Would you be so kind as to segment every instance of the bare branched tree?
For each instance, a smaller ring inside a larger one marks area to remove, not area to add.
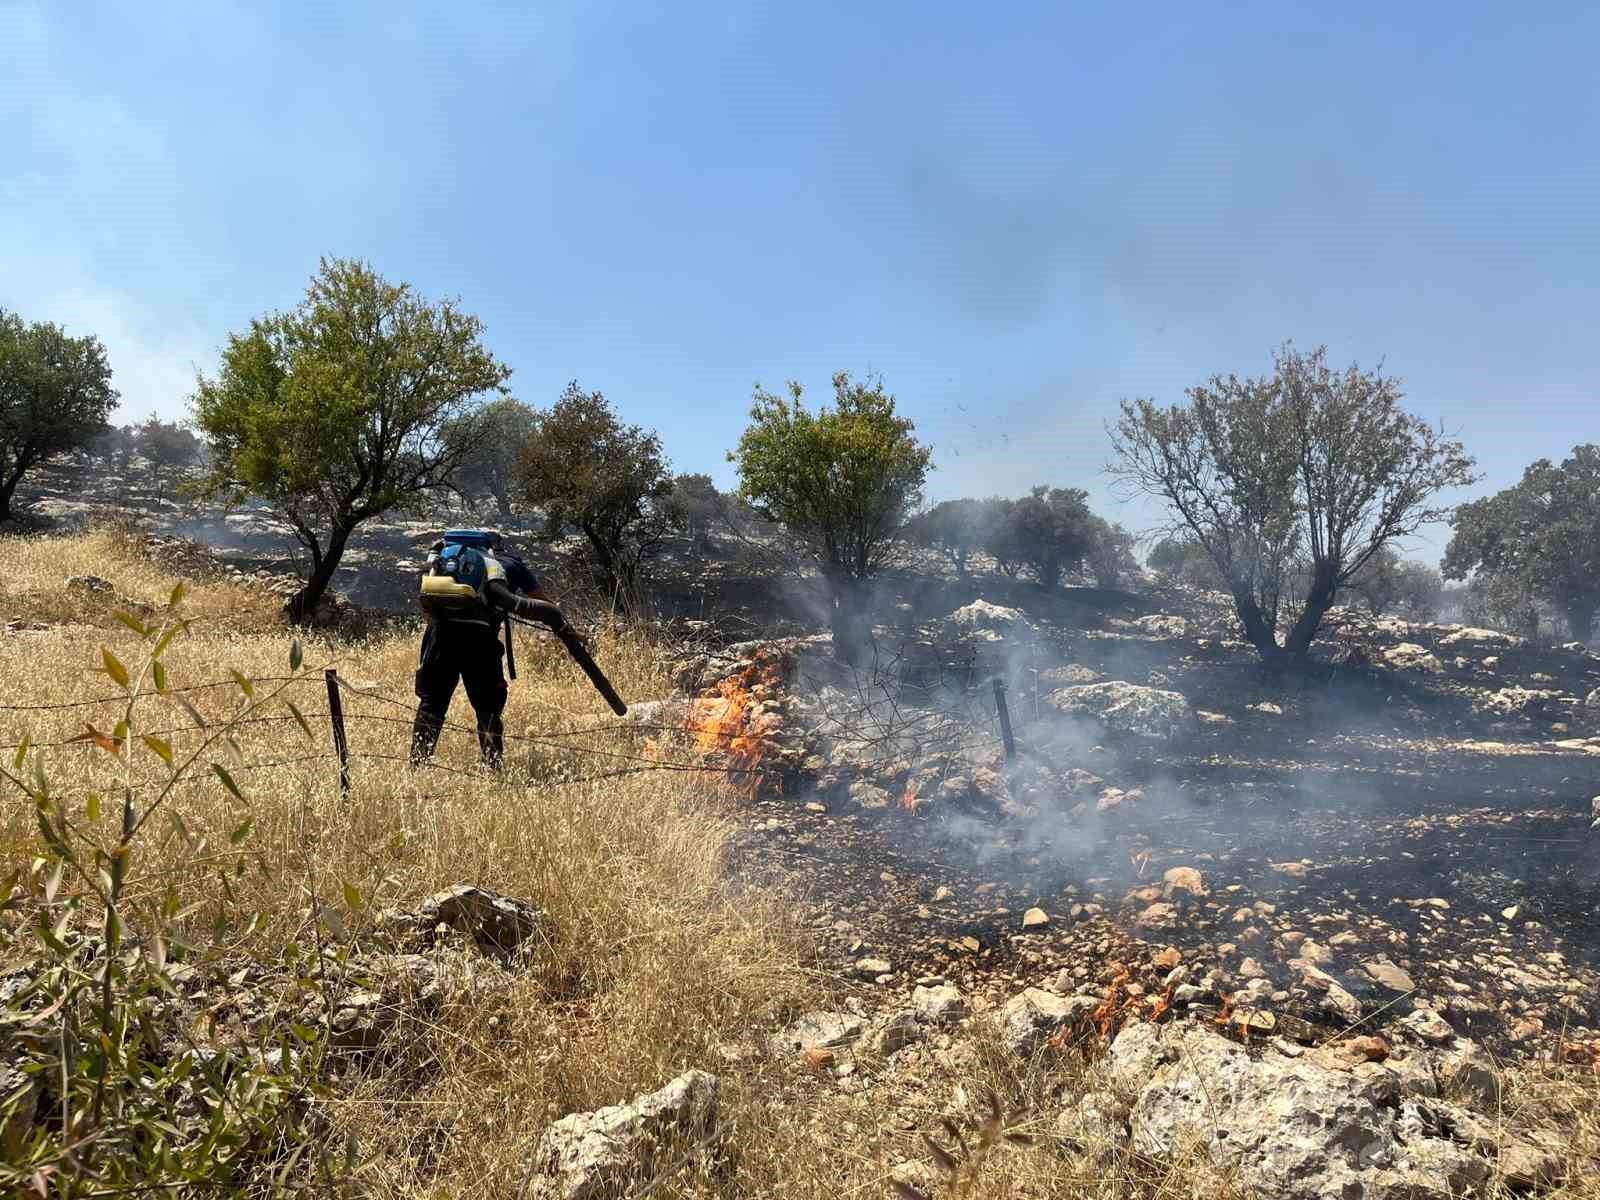
[[[1227,583],[1247,637],[1265,657],[1305,657],[1324,615],[1353,575],[1384,547],[1451,513],[1434,501],[1441,491],[1473,482],[1472,460],[1459,443],[1403,409],[1400,382],[1377,371],[1329,369],[1324,347],[1303,355],[1287,345],[1275,355],[1273,374],[1261,378],[1217,377],[1188,391],[1189,404],[1160,408],[1151,400],[1126,401],[1111,433],[1115,458],[1108,469],[1128,491],[1160,499],[1172,514],[1169,532],[1196,538]],[[1308,571],[1303,605],[1282,644],[1278,638],[1278,622],[1290,574],[1299,557]]]

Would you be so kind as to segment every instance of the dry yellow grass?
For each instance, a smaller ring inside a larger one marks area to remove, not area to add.
[[[477,775],[471,734],[446,733],[437,770],[406,769],[409,705],[417,638],[395,635],[357,644],[307,643],[304,680],[260,685],[259,698],[279,687],[309,716],[311,740],[275,701],[239,730],[239,754],[221,753],[248,798],[243,807],[212,778],[179,786],[170,805],[208,849],[198,854],[157,821],[134,867],[133,908],[154,903],[170,884],[198,908],[185,918],[194,941],[219,937],[269,963],[288,940],[306,937],[313,898],[342,913],[359,941],[365,916],[345,907],[345,886],[358,890],[367,912],[465,880],[534,901],[552,914],[558,936],[527,968],[464,967],[436,1017],[411,1032],[396,1058],[344,1083],[328,1112],[338,1133],[354,1133],[371,1163],[356,1186],[363,1197],[515,1196],[525,1152],[553,1117],[622,1100],[694,1067],[723,1076],[723,1150],[660,1182],[652,1196],[814,1197],[889,1196],[889,1169],[957,1096],[996,1089],[1040,1144],[997,1149],[969,1196],[982,1198],[1232,1196],[1227,1176],[1185,1165],[1099,1158],[1065,1148],[1052,1136],[1054,1115],[1082,1089],[1083,1063],[1015,1063],[993,1045],[956,1046],[919,1086],[863,1055],[854,1090],[758,1051],[767,1034],[800,1010],[836,1001],[839,985],[814,967],[794,910],[729,878],[726,852],[738,805],[701,774],[664,770],[586,779],[643,765],[640,733],[621,729],[558,646],[524,636],[506,724],[511,733],[564,734],[539,744],[517,742],[505,779]],[[105,646],[133,660],[139,639],[112,619],[110,598],[62,595],[61,577],[92,572],[110,579],[124,598],[158,607],[177,583],[111,533],[63,540],[0,540],[3,615],[53,622],[51,630],[0,637],[0,743],[57,741],[82,732],[86,709],[7,711],[4,706],[60,704],[115,691],[107,677],[90,673]],[[173,687],[224,678],[230,669],[258,678],[288,675],[289,633],[275,624],[276,601],[226,584],[196,586],[186,607],[196,624],[164,656]],[[1512,1102],[1559,1114],[1579,1156],[1600,1148],[1593,1080],[1551,1074],[1517,1079]],[[668,689],[658,652],[638,636],[602,635],[595,654],[627,698],[649,698]],[[55,788],[72,797],[115,785],[119,766],[106,754],[81,742],[45,751]],[[322,665],[368,694],[346,696],[355,781],[349,798],[340,797],[326,729]],[[32,811],[14,798],[0,806],[0,876],[38,853]],[[165,729],[180,760],[200,737],[175,704],[152,698],[135,709],[136,729]],[[221,718],[243,701],[236,687],[188,693],[207,719]],[[134,753],[134,782],[147,797],[166,770],[153,754]],[[226,837],[248,815],[254,824],[241,856]],[[1579,1181],[1562,1195],[1600,1197],[1600,1185]],[[89,719],[109,729],[119,710],[106,704]],[[452,720],[470,725],[470,709],[458,694]],[[253,910],[262,920],[248,937],[240,931]]]

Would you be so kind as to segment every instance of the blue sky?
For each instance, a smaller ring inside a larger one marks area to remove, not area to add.
[[[1600,9],[1576,5],[841,5],[109,4],[0,1],[0,305],[103,337],[129,416],[182,414],[195,369],[212,370],[227,331],[298,299],[321,254],[359,257],[433,295],[455,295],[480,315],[521,399],[548,404],[569,378],[605,392],[629,419],[660,429],[676,467],[733,481],[723,457],[743,426],[752,385],[799,379],[820,400],[833,370],[878,371],[937,451],[932,497],[1085,485],[1111,515],[1142,526],[1150,515],[1106,494],[1104,423],[1128,395],[1171,400],[1213,372],[1259,373],[1284,338],[1405,378],[1413,409],[1462,434],[1494,489],[1600,431]]]

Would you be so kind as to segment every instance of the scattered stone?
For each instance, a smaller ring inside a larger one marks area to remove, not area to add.
[[[1408,993],[1415,990],[1415,985],[1410,975],[1399,967],[1385,959],[1377,959],[1364,964],[1363,970],[1373,981],[1393,992]]]
[[[848,791],[850,798],[864,808],[876,810],[890,807],[890,796],[887,790],[866,780],[857,780],[850,784]]]
[[[1400,1019],[1400,1025],[1431,1045],[1441,1046],[1456,1039],[1456,1030],[1452,1029],[1448,1021],[1430,1008],[1420,1008]]]
[[[1038,988],[1029,988],[1007,1002],[995,1018],[998,1031],[1007,1048],[1020,1057],[1030,1057],[1055,1033],[1085,1020],[1101,1004],[1098,997],[1085,995],[1062,997]]]
[[[920,986],[915,989],[912,999],[913,1007],[920,1018],[932,1024],[956,1024],[966,1015],[967,1007],[964,998],[956,987],[948,985],[927,987]]]
[[[527,901],[508,896],[464,882],[429,897],[413,910],[402,909],[385,912],[380,921],[389,928],[411,929],[427,943],[435,941],[441,930],[464,933],[484,952],[503,958],[513,956],[535,937],[548,941],[552,931],[547,913]]]
[[[1103,674],[1079,664],[1071,664],[1042,672],[1039,678],[1042,683],[1059,687],[1097,683],[1103,679]]]
[[[1276,1029],[1278,1024],[1276,1014],[1267,1009],[1246,1007],[1241,1009],[1235,1009],[1230,1015],[1230,1023],[1239,1030],[1251,1035],[1269,1035]]]
[[[988,630],[1005,633],[1021,628],[1026,628],[1028,624],[1025,614],[1019,609],[1004,607],[979,599],[950,613],[947,620],[956,625],[978,630]]]
[[[1149,615],[1130,622],[1131,626],[1151,636],[1171,638],[1183,638],[1189,634],[1189,622],[1181,616],[1163,615]]]
[[[1319,1200],[1332,1196],[1372,1200],[1459,1193],[1485,1182],[1491,1166],[1484,1152],[1456,1141],[1447,1131],[1472,1122],[1472,1115],[1433,1100],[1413,1099],[1396,1106],[1393,1076],[1376,1063],[1349,1071],[1331,1069],[1310,1055],[1292,1059],[1272,1051],[1258,1058],[1209,1027],[1163,1026],[1154,1048],[1148,1031],[1130,1043],[1124,1063],[1123,1041],[1138,1025],[1118,1036],[1111,1049],[1112,1068],[1140,1085],[1129,1119],[1133,1149],[1164,1159],[1192,1146],[1202,1146],[1216,1164],[1236,1169],[1243,1192],[1274,1200]]]
[[[1443,673],[1444,667],[1438,658],[1421,645],[1406,642],[1385,648],[1382,652],[1383,659],[1389,666],[1399,670],[1413,670],[1433,674]]]
[[[802,1015],[782,1031],[772,1036],[772,1045],[775,1053],[782,1055],[847,1045],[859,1038],[864,1030],[864,1024],[860,1018],[848,1013],[828,1011],[817,1011]]]
[[[1139,925],[1147,927],[1159,927],[1169,925],[1178,917],[1178,910],[1172,903],[1158,902],[1150,905],[1138,914],[1136,921]]]
[[[1169,900],[1181,895],[1196,898],[1202,898],[1208,894],[1201,874],[1195,867],[1173,867],[1165,872],[1163,878],[1163,893]]]
[[[1049,916],[1042,908],[1034,907],[1027,910],[1023,916],[1022,925],[1025,930],[1038,929],[1048,924],[1050,920]]]
[[[1503,1147],[1498,1162],[1499,1170],[1507,1183],[1521,1191],[1558,1186],[1564,1179],[1565,1171],[1562,1154],[1527,1141],[1516,1140]]]
[[[1436,1073],[1442,1090],[1468,1098],[1491,1108],[1499,1104],[1502,1096],[1502,1080],[1493,1062],[1477,1043],[1465,1038],[1456,1038],[1436,1060]]]
[[[916,1013],[906,1010],[895,1013],[882,1025],[873,1031],[869,1040],[873,1049],[882,1056],[889,1056],[921,1040],[923,1035]]]
[[[1299,862],[1283,862],[1270,865],[1272,871],[1294,879],[1306,879],[1309,869],[1306,864]]]
[[[529,1165],[527,1194],[535,1200],[594,1200],[633,1192],[654,1177],[658,1164],[693,1148],[707,1146],[717,1135],[717,1108],[720,1085],[718,1077],[702,1071],[688,1071],[659,1090],[623,1104],[561,1118],[546,1130],[534,1148]]]
[[[1374,1036],[1363,1036],[1349,1039],[1340,1044],[1347,1054],[1363,1061],[1377,1062],[1385,1060],[1390,1056],[1391,1048],[1383,1038]]]
[[[873,979],[892,973],[892,965],[888,960],[876,958],[863,958],[856,961],[853,968],[855,973],[860,976]]]
[[[1442,646],[1455,646],[1468,641],[1511,647],[1522,645],[1525,639],[1518,636],[1494,630],[1472,627],[1460,627],[1442,638],[1439,643]]]
[[[1155,689],[1120,681],[1109,682],[1065,688],[1051,694],[1047,701],[1060,712],[1096,719],[1111,733],[1167,740],[1177,735],[1190,723],[1190,709],[1187,701],[1180,693]]]
[[[1280,705],[1270,702],[1260,702],[1246,706],[1251,710],[1268,715],[1277,716],[1282,716],[1284,711]]]

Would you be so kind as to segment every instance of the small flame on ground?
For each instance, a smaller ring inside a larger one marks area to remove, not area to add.
[[[766,701],[778,699],[785,667],[780,655],[761,652],[748,667],[720,681],[714,689],[692,701],[686,727],[701,754],[721,757],[729,765],[728,786],[745,797],[753,797],[766,775],[765,766],[776,750],[773,736],[783,722],[779,714],[764,707]]]
[[[921,803],[918,793],[918,785],[915,779],[907,782],[899,802],[899,807],[914,814]]]

